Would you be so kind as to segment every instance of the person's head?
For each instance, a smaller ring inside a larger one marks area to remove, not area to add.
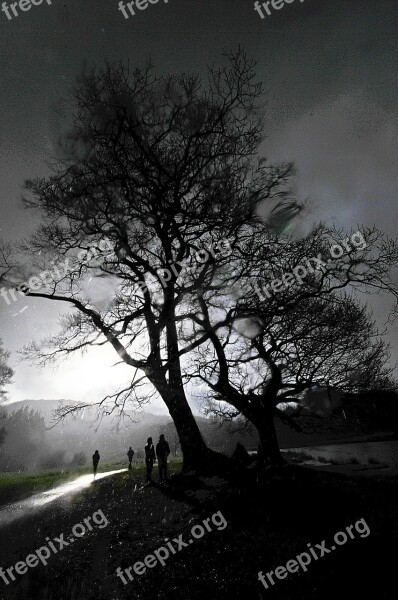
[[[130,445],[129,450],[132,450],[132,447]]]
[[[97,450],[95,450],[95,454],[99,454],[99,451]]]
[[[164,434],[160,434],[159,439],[160,441],[164,441],[165,439],[165,438]]]
[[[150,436],[147,440],[148,445],[149,444],[152,444],[152,439]]]

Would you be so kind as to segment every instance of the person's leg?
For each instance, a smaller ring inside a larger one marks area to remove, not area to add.
[[[153,481],[152,480],[152,475],[153,465],[153,461],[149,460],[147,462],[147,482]]]
[[[166,458],[164,465],[164,480],[167,480],[168,478],[168,467],[167,460]]]

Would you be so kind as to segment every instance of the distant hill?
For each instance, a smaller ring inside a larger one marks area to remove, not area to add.
[[[77,407],[80,403],[70,400],[50,400],[38,399],[28,400],[19,401],[8,405],[4,404],[0,405],[10,412],[15,411],[27,407],[39,411],[43,417],[47,427],[51,427],[54,423],[53,416],[54,411],[62,404],[73,405]],[[156,415],[148,412],[134,413],[132,410],[129,414],[132,419],[138,425],[143,425],[162,424],[172,420],[166,415]],[[81,421],[92,424],[98,421],[97,406],[90,408],[86,408],[67,417],[65,421],[66,425]],[[103,426],[112,426],[115,420],[115,416],[111,415],[102,418]]]
[[[0,406],[5,409],[9,412],[15,411],[27,407],[30,409],[38,410],[44,418],[47,425],[51,423],[51,415],[54,410],[58,407],[60,402],[69,403],[67,404],[72,404],[75,402],[68,400],[45,400],[43,399],[35,400],[26,399],[26,400],[9,403],[4,403]],[[78,405],[77,401],[75,404]]]
[[[156,442],[160,433],[164,433],[169,441],[174,452],[179,452],[178,436],[171,418],[167,415],[156,415],[149,412],[130,413],[130,418],[118,419],[111,415],[98,420],[97,407],[93,407],[68,417],[65,421],[46,431],[45,436],[46,445],[56,451],[64,450],[70,460],[75,452],[80,451],[90,457],[95,449],[99,449],[102,457],[107,460],[124,458],[128,447],[132,446],[139,457],[142,453],[147,437],[151,436]],[[351,439],[368,434],[397,430],[397,395],[375,393],[366,397],[355,397],[348,399],[328,418],[322,418],[308,413],[298,420],[303,429],[302,434],[295,431],[276,418],[277,435],[280,445],[285,448],[320,444],[339,439]],[[207,445],[216,450],[229,454],[233,452],[238,441],[248,449],[255,449],[259,443],[254,429],[232,434],[228,425],[200,417],[195,417]],[[52,413],[60,404],[60,400],[25,400],[4,406],[10,412],[26,407],[40,411],[48,428],[53,425]],[[72,400],[63,400],[67,404],[73,404]]]
[[[111,415],[98,420],[97,407],[89,408],[69,416],[63,421],[54,426],[53,415],[54,410],[59,407],[60,401],[56,400],[23,400],[3,407],[10,413],[26,407],[40,412],[44,419],[47,428],[41,453],[37,460],[39,465],[43,454],[48,455],[64,453],[64,461],[70,461],[76,452],[83,452],[90,461],[94,450],[99,449],[102,460],[124,460],[128,447],[132,446],[136,453],[136,458],[143,458],[143,449],[149,436],[156,442],[162,432],[169,441],[173,455],[180,452],[178,436],[173,422],[168,415],[156,415],[148,412],[130,413],[130,418],[119,419]],[[250,431],[235,433],[230,433],[228,425],[200,417],[196,417],[200,429],[207,445],[216,450],[229,454],[233,452],[238,442],[250,449],[257,447],[257,437]],[[64,400],[64,404],[73,404],[73,402]]]

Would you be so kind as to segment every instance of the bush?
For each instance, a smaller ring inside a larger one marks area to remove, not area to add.
[[[65,450],[57,450],[52,453],[46,457],[42,459],[40,466],[47,469],[49,468],[53,468],[65,466],[65,462],[64,458],[65,454]]]
[[[79,451],[81,452],[76,452],[73,457],[69,464],[71,465],[69,466],[83,466],[87,463],[87,458],[83,451]]]
[[[0,472],[20,472],[26,470],[26,466],[18,459],[3,452],[0,452]]]

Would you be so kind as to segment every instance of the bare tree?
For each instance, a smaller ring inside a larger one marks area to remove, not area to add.
[[[3,347],[2,341],[0,339],[0,400],[4,400],[6,393],[4,387],[12,383],[12,378],[14,373],[11,367],[8,366],[9,352],[6,352]]]
[[[12,271],[14,266],[13,257],[13,252],[12,247],[8,244],[0,240],[0,285],[9,285],[8,276]]]
[[[394,388],[389,363],[389,350],[369,313],[359,300],[362,293],[389,293],[396,303],[397,289],[390,277],[391,268],[397,263],[397,245],[374,229],[366,229],[345,238],[342,232],[319,226],[302,239],[296,240],[288,236],[274,236],[267,227],[251,228],[235,242],[229,271],[217,290],[200,290],[197,296],[198,317],[203,333],[209,334],[209,341],[197,348],[188,377],[205,383],[209,390],[210,410],[226,419],[235,419],[241,414],[254,424],[258,431],[266,463],[280,463],[281,459],[274,423],[275,415],[298,430],[298,425],[289,413],[280,409],[280,404],[300,400],[301,395],[315,384],[347,391]],[[357,247],[346,245],[339,258],[329,258],[336,253],[338,241],[356,239],[362,242]],[[265,289],[261,284],[274,282]]]
[[[12,379],[14,372],[11,367],[8,366],[9,352],[4,351],[3,344],[0,338],[0,401],[3,401],[6,397],[6,392],[4,388],[8,385],[12,383]],[[0,429],[0,447],[3,445],[7,434],[7,430],[5,426],[4,428],[5,419],[7,419],[7,413],[3,408],[0,417],[3,420]]]
[[[158,78],[150,67],[132,72],[122,65],[84,74],[75,90],[74,128],[63,144],[63,158],[56,163],[52,177],[27,182],[26,206],[41,211],[43,224],[23,250],[32,270],[51,272],[45,284],[30,279],[27,287],[19,287],[29,296],[64,303],[74,311],[65,317],[61,333],[41,344],[32,344],[24,354],[43,363],[95,345],[111,344],[119,359],[131,367],[132,377],[125,387],[99,403],[104,410],[122,410],[128,400],[142,405],[153,392],[163,399],[177,428],[186,467],[198,467],[215,459],[215,455],[206,448],[186,398],[183,382],[183,362],[188,354],[207,340],[210,334],[203,331],[192,308],[198,290],[217,288],[219,273],[226,273],[228,260],[221,250],[223,239],[238,232],[249,221],[259,222],[257,207],[264,201],[277,203],[288,194],[288,182],[293,172],[291,164],[271,166],[257,156],[264,130],[260,107],[256,105],[263,90],[255,77],[254,66],[242,50],[228,55],[227,67],[210,68],[206,85],[194,76]],[[111,241],[112,252],[104,257],[83,254],[105,240]],[[61,409],[60,417],[77,408],[72,406]]]

